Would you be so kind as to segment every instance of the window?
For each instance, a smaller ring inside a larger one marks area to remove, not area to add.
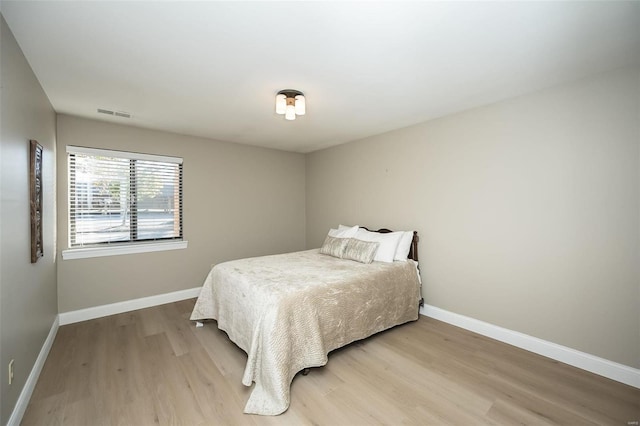
[[[69,249],[125,246],[139,243],[181,241],[183,236],[182,215],[182,158],[75,147],[67,147],[69,178]]]

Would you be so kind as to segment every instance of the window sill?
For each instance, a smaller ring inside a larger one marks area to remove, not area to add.
[[[62,259],[67,260],[98,257],[119,255],[143,253],[161,251],[184,249],[187,248],[188,241],[173,241],[169,242],[147,243],[120,245],[122,246],[94,247],[67,249],[62,251]]]

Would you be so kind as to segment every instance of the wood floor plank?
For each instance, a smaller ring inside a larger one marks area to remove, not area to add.
[[[206,326],[198,329],[195,333],[197,339],[224,376],[235,375],[241,378],[244,371],[247,358],[246,353],[241,349],[231,342],[226,333],[217,328],[217,323],[213,321],[205,322]]]
[[[196,299],[183,301],[60,327],[23,419],[22,425],[257,425],[456,425],[567,424],[627,425],[640,420],[640,390],[592,374],[426,317],[381,333],[332,352],[326,366],[312,369],[307,376],[297,375],[291,385],[291,408],[280,416],[243,415],[243,408],[252,389],[241,384],[247,357],[212,320],[197,329],[189,318]]]
[[[36,387],[32,395],[32,399],[39,400],[65,392],[65,379],[72,368],[71,363],[74,351],[77,346],[74,342],[76,342],[76,334],[79,328],[76,324],[65,327],[60,327],[44,366],[40,374],[39,380],[42,384]],[[56,344],[54,342],[69,342],[69,344],[60,343]]]
[[[519,424],[544,425],[551,425],[555,424],[552,420],[536,413],[530,411],[518,404],[500,399],[497,399],[487,414],[487,417],[495,421],[499,424]]]
[[[36,424],[44,426],[52,426],[63,425],[64,413],[67,406],[67,392],[56,393],[56,394],[35,400],[33,399],[23,417],[22,424]]]
[[[157,415],[161,424],[178,424],[190,425],[203,423],[207,419],[197,402],[195,394],[201,390],[192,388],[180,365],[178,358],[174,353],[166,334],[162,333],[146,337],[150,350],[147,360],[154,368],[154,372],[145,377],[152,389],[153,400]]]
[[[243,415],[245,401],[240,399],[238,395],[232,388],[225,378],[216,367],[204,349],[200,348],[182,356],[178,357],[183,372],[191,388],[199,390],[193,394],[206,420],[216,424],[232,425],[253,424],[251,417]]]

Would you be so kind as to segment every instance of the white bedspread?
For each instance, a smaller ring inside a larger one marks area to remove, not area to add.
[[[245,414],[277,415],[287,410],[290,402],[290,384],[296,373],[305,368],[325,365],[330,351],[394,326],[417,319],[420,288],[415,263],[411,260],[404,262],[363,264],[320,254],[315,250],[237,260],[216,265],[208,275],[192,313],[191,320],[216,319],[219,328],[225,331],[234,342],[249,355],[242,382],[246,386],[256,385],[245,407]]]

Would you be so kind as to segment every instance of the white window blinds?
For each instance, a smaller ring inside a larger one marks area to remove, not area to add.
[[[68,146],[67,150],[69,178],[69,248],[110,244],[122,244],[145,241],[182,240],[182,162],[181,158]]]

